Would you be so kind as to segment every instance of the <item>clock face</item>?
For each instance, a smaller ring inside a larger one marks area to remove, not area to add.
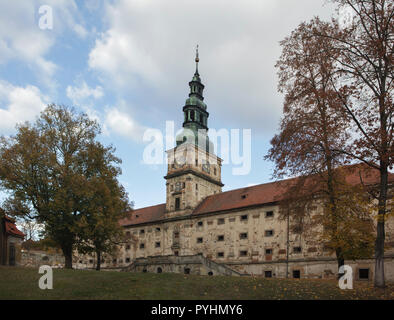
[[[175,158],[175,159],[174,163],[176,168],[180,168],[184,166],[186,163],[186,158],[183,152],[178,152],[180,153],[176,153]]]

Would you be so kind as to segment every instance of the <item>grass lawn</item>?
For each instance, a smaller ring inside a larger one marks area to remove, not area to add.
[[[90,271],[54,269],[53,290],[39,290],[38,281],[42,275],[38,273],[38,269],[5,267],[0,267],[0,299],[113,299],[150,299],[176,300],[181,299],[190,300],[197,299],[201,300],[214,299],[256,300],[267,299],[394,299],[394,285],[390,284],[387,289],[374,289],[371,283],[365,282],[355,282],[354,290],[340,290],[337,286],[337,282],[330,280],[321,280],[269,279],[246,277],[199,276],[193,275],[167,274],[132,273],[105,271],[98,272]]]

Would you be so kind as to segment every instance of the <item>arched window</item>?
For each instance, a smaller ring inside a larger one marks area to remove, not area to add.
[[[160,267],[157,268],[157,273],[162,273],[162,268]]]

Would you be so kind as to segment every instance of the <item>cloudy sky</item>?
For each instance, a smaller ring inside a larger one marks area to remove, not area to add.
[[[49,102],[73,106],[99,121],[103,129],[100,141],[116,146],[118,156],[123,160],[121,181],[128,191],[137,208],[165,202],[165,164],[152,166],[143,163],[143,153],[147,144],[141,139],[147,127],[164,130],[166,120],[175,121],[176,131],[181,127],[183,117],[182,110],[189,91],[188,84],[195,70],[194,58],[196,43],[200,49],[200,74],[205,87],[205,99],[210,113],[209,127],[218,129],[252,129],[252,167],[249,175],[237,176],[232,174],[233,165],[229,164],[223,167],[222,180],[227,190],[270,181],[273,165],[263,159],[269,147],[269,141],[277,131],[282,109],[282,97],[277,92],[277,79],[274,65],[280,54],[279,42],[303,21],[318,15],[326,20],[335,13],[333,7],[324,0],[202,0],[198,1],[180,0],[126,0],[110,1],[88,0],[83,1],[63,0],[0,0],[0,135],[15,134],[15,124],[27,120],[32,121]],[[43,5],[50,6],[53,14],[53,29],[40,29],[40,22],[47,11]]]

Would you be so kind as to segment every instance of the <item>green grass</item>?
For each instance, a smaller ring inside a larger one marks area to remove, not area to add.
[[[322,280],[268,279],[248,277],[225,277],[217,276],[213,277],[192,275],[133,273],[105,271],[98,272],[94,271],[68,270],[54,269],[54,290],[41,290],[37,287],[40,276],[38,269],[24,268],[0,267],[0,299],[96,299],[153,299],[175,300],[182,299],[188,300],[225,299],[246,300],[277,299],[394,299],[394,285],[390,284],[387,289],[374,289],[371,283],[365,282],[356,282],[354,290],[340,290],[337,286],[337,282],[332,280]]]

